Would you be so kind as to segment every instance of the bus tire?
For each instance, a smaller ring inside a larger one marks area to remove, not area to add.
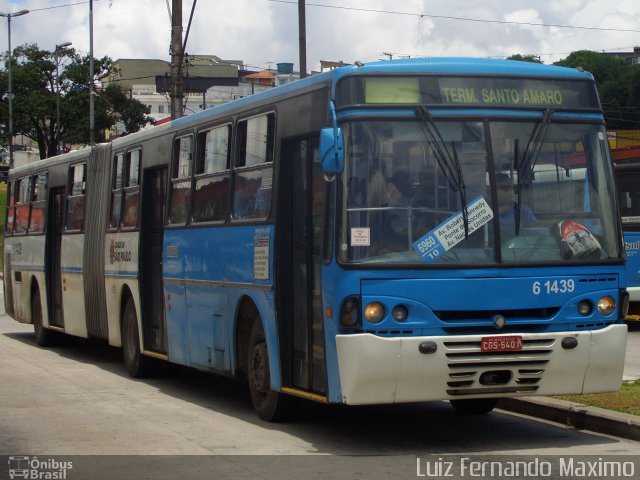
[[[250,331],[248,348],[247,367],[247,378],[252,401],[255,411],[262,420],[273,422],[283,421],[291,417],[295,411],[297,402],[295,398],[271,389],[269,366],[269,359],[265,335],[260,320],[256,319],[253,323]]]
[[[498,402],[498,398],[484,398],[480,399],[449,400],[454,409],[459,413],[467,415],[479,415],[489,413],[494,409]]]
[[[58,342],[59,336],[57,332],[48,329],[43,326],[42,309],[40,294],[38,289],[36,289],[33,294],[31,300],[31,316],[34,327],[34,332],[36,344],[41,347],[48,347],[55,346]]]
[[[122,332],[122,345],[124,364],[130,376],[134,378],[144,378],[150,375],[153,369],[153,365],[152,358],[142,355],[140,348],[139,333],[135,305],[133,299],[129,298],[127,302],[123,313]]]

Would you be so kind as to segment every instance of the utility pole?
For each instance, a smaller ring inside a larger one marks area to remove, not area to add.
[[[299,51],[300,73],[300,78],[304,78],[307,76],[306,55],[306,25],[305,4],[305,0],[298,0],[298,9],[299,31]]]
[[[90,36],[89,70],[89,116],[90,123],[89,127],[90,131],[90,144],[92,147],[95,143],[95,96],[94,73],[94,64],[93,41],[93,0],[90,0],[89,28]]]
[[[182,0],[172,0],[172,6],[171,55],[171,119],[181,118],[183,110],[183,80],[182,76],[183,56],[184,54],[182,36],[183,31],[182,26]]]

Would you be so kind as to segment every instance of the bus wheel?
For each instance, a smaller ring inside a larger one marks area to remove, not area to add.
[[[48,329],[43,326],[42,309],[39,290],[35,290],[31,300],[31,310],[32,320],[34,327],[35,340],[38,346],[44,347],[48,347],[56,345],[59,336],[58,333]]]
[[[249,338],[247,366],[247,376],[251,398],[256,412],[261,419],[272,422],[277,422],[287,419],[294,413],[297,401],[294,397],[274,391],[270,387],[269,359],[265,335],[260,320],[256,319],[253,323]]]
[[[152,371],[152,359],[141,354],[137,321],[137,316],[133,299],[129,298],[125,307],[124,311],[122,331],[122,344],[124,363],[129,375],[134,378],[143,378],[149,376]]]
[[[498,402],[498,398],[485,398],[481,399],[449,400],[454,409],[459,413],[469,415],[479,415],[488,413],[494,409]]]

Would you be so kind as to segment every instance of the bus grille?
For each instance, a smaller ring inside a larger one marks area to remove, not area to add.
[[[480,341],[460,341],[444,342],[448,361],[449,377],[447,384],[447,393],[452,396],[476,395],[480,394],[531,393],[538,390],[540,381],[543,377],[546,365],[549,361],[555,340],[550,338],[547,339],[523,340],[523,350],[515,352],[480,352]]]
[[[554,317],[559,311],[559,306],[551,308],[524,309],[504,310],[497,311],[477,310],[470,311],[464,310],[445,310],[433,311],[437,318],[441,321],[442,329],[448,335],[497,333],[492,321],[497,313],[506,318],[506,324],[499,333],[529,332],[534,333],[543,333],[547,330]]]

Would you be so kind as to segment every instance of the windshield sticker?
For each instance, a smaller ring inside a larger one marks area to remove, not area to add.
[[[366,227],[360,228],[351,228],[351,246],[370,246],[370,228]]]
[[[446,252],[465,239],[465,232],[463,215],[462,210],[460,210],[412,244],[413,249],[421,256],[422,261],[429,263],[435,260],[442,254]],[[470,235],[493,219],[493,211],[489,205],[482,196],[479,196],[467,205],[468,229]]]

